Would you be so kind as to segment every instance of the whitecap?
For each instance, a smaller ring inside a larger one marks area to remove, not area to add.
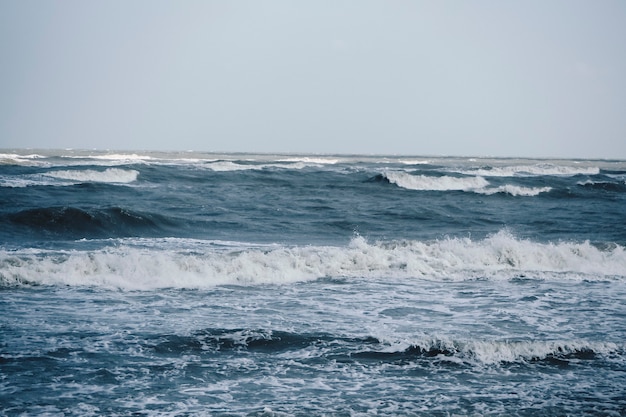
[[[526,165],[496,166],[473,169],[452,169],[452,171],[468,175],[477,175],[487,177],[501,177],[524,176],[564,176],[587,175],[596,175],[600,173],[600,168],[596,166],[576,166],[541,163],[542,164]]]
[[[91,170],[66,170],[52,171],[45,173],[46,176],[58,179],[82,182],[122,183],[130,183],[136,181],[139,174],[139,172],[135,170],[127,170],[116,168],[108,168],[103,171]]]
[[[287,284],[329,277],[368,279],[425,280],[451,280],[460,281],[480,279],[508,280],[523,276],[532,278],[567,281],[620,279],[626,278],[626,252],[622,246],[616,245],[606,249],[599,249],[588,242],[578,243],[542,243],[517,239],[505,231],[474,242],[468,238],[453,238],[429,242],[415,241],[388,241],[370,243],[362,237],[356,237],[345,247],[321,246],[298,246],[236,247],[222,246],[216,247],[215,243],[188,242],[189,248],[166,241],[152,246],[123,243],[93,251],[52,251],[38,250],[0,251],[0,282],[4,285],[18,285],[25,283],[53,285],[90,286],[145,290],[160,288],[204,288],[219,285],[232,285]]]
[[[430,191],[470,191],[483,189],[489,185],[489,182],[480,176],[464,177],[438,176],[413,175],[409,173],[400,171],[388,171],[383,174],[390,182],[397,185],[402,188],[413,190]]]
[[[513,196],[536,196],[542,193],[550,192],[553,189],[550,187],[528,187],[518,186],[510,184],[506,184],[495,188],[490,188],[486,189],[478,190],[476,192],[488,195],[499,193],[505,193],[509,194]]]

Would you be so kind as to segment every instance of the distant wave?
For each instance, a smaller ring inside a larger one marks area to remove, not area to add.
[[[4,175],[0,176],[0,187],[15,188],[20,188],[32,186],[44,186],[59,185],[59,182],[52,178],[41,174],[33,174],[29,175]]]
[[[282,246],[227,249],[196,243],[185,249],[169,242],[159,246],[133,245],[132,241],[93,251],[52,251],[28,249],[16,251],[0,251],[0,282],[4,285],[36,284],[51,285],[100,286],[116,288],[146,290],[161,288],[200,288],[231,284],[242,285],[285,284],[327,277],[367,279],[372,278],[446,280],[470,280],[479,279],[508,280],[517,278],[567,280],[601,280],[626,278],[626,252],[624,247],[617,245],[602,250],[588,243],[541,243],[516,239],[505,231],[479,241],[456,238],[431,242],[411,241],[397,241],[368,243],[363,237],[355,237],[347,247],[308,246],[286,247]]]
[[[508,185],[498,186],[498,187],[479,190],[473,190],[478,193],[485,194],[489,195],[499,193],[504,193],[509,194],[515,196],[535,196],[545,192],[549,192],[553,189],[550,187],[525,187],[507,184]]]
[[[135,170],[127,170],[116,168],[108,168],[103,171],[91,170],[67,170],[51,171],[43,174],[47,176],[59,179],[83,182],[121,183],[130,183],[136,181],[139,174],[139,172]]]
[[[412,190],[450,191],[456,190],[465,191],[469,191],[484,188],[490,184],[483,177],[462,177],[442,176],[438,177],[434,176],[416,175],[412,175],[408,173],[399,171],[388,171],[383,174],[390,182],[404,188]]]
[[[312,164],[321,165],[327,165],[325,164],[333,165],[339,163],[340,159],[333,157],[323,157],[319,156],[315,157],[312,156],[308,157],[302,156],[300,157],[293,157],[281,159],[278,159],[278,162],[284,162]]]
[[[140,155],[133,153],[105,153],[103,154],[61,154],[60,156],[61,160],[55,161],[55,166],[82,166],[86,165],[95,166],[115,166],[139,164],[150,164],[159,160],[147,155]]]
[[[63,151],[59,151],[53,155],[30,154],[26,155],[0,153],[0,165],[37,166],[47,167],[56,166],[81,166],[86,165],[111,166],[146,163],[152,162],[155,159],[147,155],[127,154],[116,153],[96,155],[90,154],[69,154]]]
[[[46,165],[44,161],[41,161],[46,158],[41,155],[36,154],[22,155],[12,153],[10,154],[4,153],[0,153],[0,165],[7,165],[30,166],[44,166]]]
[[[601,190],[609,192],[626,192],[626,181],[615,182],[603,181],[594,181],[589,180],[582,182],[578,182],[577,184],[585,188],[596,190]]]
[[[435,176],[415,175],[400,171],[388,171],[381,175],[390,182],[402,188],[411,190],[428,191],[463,191],[489,195],[493,194],[502,193],[509,194],[515,196],[535,196],[541,193],[552,191],[552,187],[525,187],[508,184],[496,187],[489,187],[490,183],[481,176],[470,177]]]
[[[318,162],[312,159],[306,161],[304,157],[297,160],[292,160],[289,162],[286,161],[282,163],[242,163],[231,161],[218,161],[210,162],[200,166],[218,172],[255,170],[274,169],[286,169],[299,170],[310,167],[318,167],[324,165],[332,165],[332,162]]]
[[[130,154],[126,154],[112,153],[113,154],[91,155],[91,154],[85,157],[87,158],[105,160],[119,161],[134,162],[140,162],[153,159],[151,156],[143,155],[139,155],[134,153]],[[84,158],[81,156],[74,156],[78,158]]]
[[[406,165],[424,165],[432,163],[428,160],[418,159],[401,159],[397,161],[399,162],[398,163]]]
[[[474,175],[488,177],[532,176],[564,176],[587,175],[596,175],[600,173],[600,168],[593,166],[581,167],[577,166],[548,164],[525,165],[485,167],[474,169],[466,169],[454,170],[456,172],[468,175]]]

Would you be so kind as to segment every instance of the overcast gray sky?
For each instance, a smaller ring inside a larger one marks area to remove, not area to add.
[[[330,1],[168,1],[0,0],[0,148],[22,147],[274,152],[626,158],[626,2],[622,0]]]

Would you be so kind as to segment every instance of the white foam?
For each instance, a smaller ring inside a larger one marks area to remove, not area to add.
[[[607,175],[607,176],[620,180],[619,182],[601,181],[595,181],[591,180],[581,181],[577,182],[577,185],[584,186],[591,186],[595,185],[610,186],[626,185],[626,179],[619,178],[619,176],[615,175]]]
[[[17,188],[21,188],[30,186],[53,185],[58,185],[58,182],[51,178],[47,178],[39,173],[34,175],[12,176],[0,176],[0,187]]]
[[[531,176],[563,176],[586,175],[596,175],[600,173],[600,168],[595,166],[588,166],[586,167],[566,165],[560,165],[545,163],[539,163],[541,164],[527,165],[498,166],[487,168],[454,170],[457,172],[469,175],[475,175],[489,177]]]
[[[236,171],[247,170],[258,169],[258,167],[253,165],[246,165],[238,164],[234,162],[230,161],[218,161],[212,162],[204,165],[213,171],[220,172]]]
[[[575,354],[579,352],[589,351],[595,354],[610,354],[624,349],[624,346],[620,347],[617,344],[609,342],[590,342],[582,340],[574,341],[558,341],[471,341],[461,345],[464,353],[482,363],[489,364],[508,362],[539,360],[545,359],[551,356],[565,356]]]
[[[587,243],[540,243],[516,239],[505,231],[482,240],[475,241],[457,238],[431,242],[399,241],[369,243],[361,237],[354,238],[347,247],[313,246],[284,247],[280,246],[242,248],[189,242],[188,249],[166,242],[149,247],[143,241],[138,245],[121,242],[116,246],[94,251],[48,251],[38,250],[0,251],[0,282],[4,285],[18,285],[23,282],[54,285],[96,286],[146,290],[158,288],[201,288],[227,284],[246,285],[269,284],[285,284],[327,277],[351,277],[369,279],[384,279],[469,280],[478,279],[507,280],[521,275],[536,279],[573,280],[626,279],[626,250],[618,245],[603,251]]]
[[[296,157],[280,159],[279,158],[278,162],[299,162],[307,164],[324,165],[333,165],[339,163],[340,161],[339,159],[331,157],[306,157]]]
[[[122,161],[128,163],[140,163],[149,160],[153,159],[151,156],[134,154],[125,154],[111,153],[113,154],[91,155],[86,156],[86,158],[94,159],[98,160],[113,161]],[[85,158],[81,156],[70,156],[72,157],[81,158]]]
[[[431,162],[429,160],[413,159],[401,159],[397,161],[399,162],[398,163],[406,165],[423,165],[428,164]]]
[[[490,183],[482,177],[462,177],[413,175],[407,172],[399,171],[388,171],[384,175],[390,182],[406,189],[424,191],[458,191],[473,192],[481,194],[490,195],[500,193],[506,193],[515,196],[535,196],[542,193],[551,191],[552,187],[526,187],[509,184],[496,187],[489,187]]]
[[[461,177],[443,176],[439,177],[420,175],[412,175],[406,172],[398,171],[389,171],[383,174],[389,181],[403,188],[412,190],[433,191],[470,191],[484,188],[490,184],[483,178],[478,176],[470,177]]]
[[[494,188],[491,188],[479,190],[476,190],[476,192],[484,194],[490,195],[498,193],[507,193],[514,196],[535,196],[541,193],[552,191],[552,187],[525,187],[508,184]]]
[[[551,357],[567,359],[569,355],[574,356],[582,352],[591,352],[598,355],[608,355],[625,350],[626,345],[621,345],[611,342],[600,342],[581,340],[519,340],[515,341],[507,340],[454,340],[443,337],[422,337],[417,339],[393,340],[385,340],[381,338],[386,347],[382,351],[389,353],[405,351],[411,347],[418,348],[426,352],[434,350],[440,350],[448,353],[440,355],[440,359],[447,361],[488,365],[543,360]]]
[[[32,166],[46,166],[47,164],[41,160],[46,157],[36,154],[24,155],[20,155],[12,153],[0,153],[0,165],[9,165]]]
[[[201,166],[203,167],[207,167],[213,171],[220,172],[252,170],[275,169],[285,169],[298,170],[310,167],[319,167],[321,164],[311,161],[295,161],[292,163],[278,163],[256,164],[242,164],[231,161],[216,161]],[[325,164],[330,165],[330,162]]]
[[[66,170],[52,171],[45,173],[45,175],[54,178],[82,182],[122,183],[130,183],[136,181],[139,174],[139,172],[135,170],[127,170],[116,168],[108,168],[103,171],[89,170]]]

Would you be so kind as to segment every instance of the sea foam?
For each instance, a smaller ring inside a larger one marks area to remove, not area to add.
[[[535,196],[541,193],[552,191],[552,187],[526,187],[509,184],[496,187],[490,187],[490,183],[484,178],[480,176],[457,177],[449,176],[437,176],[413,175],[407,172],[399,171],[388,171],[383,174],[388,181],[402,188],[421,191],[462,191],[488,195],[500,193],[507,194],[514,196]]]
[[[130,183],[136,181],[139,174],[139,172],[135,170],[127,170],[116,168],[108,168],[103,171],[91,170],[61,170],[48,172],[44,175],[58,179],[82,182],[122,183]]]
[[[484,189],[490,183],[480,176],[468,177],[463,177],[441,176],[440,177],[420,175],[412,175],[406,172],[398,171],[388,171],[383,174],[390,182],[404,188],[412,190],[450,191],[456,190],[465,191]]]
[[[55,251],[28,249],[0,252],[0,282],[5,286],[28,284],[90,286],[145,290],[160,288],[201,288],[223,285],[287,284],[327,277],[337,278],[380,279],[474,280],[479,279],[504,280],[515,278],[566,280],[566,281],[621,279],[626,277],[626,251],[619,244],[602,251],[589,243],[541,243],[517,239],[504,231],[482,240],[473,241],[468,238],[453,238],[430,242],[408,241],[369,242],[361,237],[356,237],[345,247],[318,246],[227,248],[196,243],[186,249],[139,245],[134,245],[132,240],[124,240],[114,246],[92,251]]]
[[[535,341],[525,340],[514,341],[504,340],[454,340],[447,338],[434,338],[425,337],[410,341],[391,341],[383,351],[389,354],[396,354],[416,356],[424,355],[452,362],[488,365],[521,362],[551,361],[565,363],[569,361],[595,357],[597,355],[608,355],[623,352],[626,345],[609,342],[595,342],[583,340],[557,340],[547,341],[539,340]]]
[[[475,175],[489,177],[532,176],[564,176],[587,175],[596,175],[600,173],[600,168],[594,166],[580,167],[582,166],[560,165],[545,163],[538,163],[540,164],[524,165],[498,166],[473,169],[468,169],[454,170],[457,172],[468,175]]]

